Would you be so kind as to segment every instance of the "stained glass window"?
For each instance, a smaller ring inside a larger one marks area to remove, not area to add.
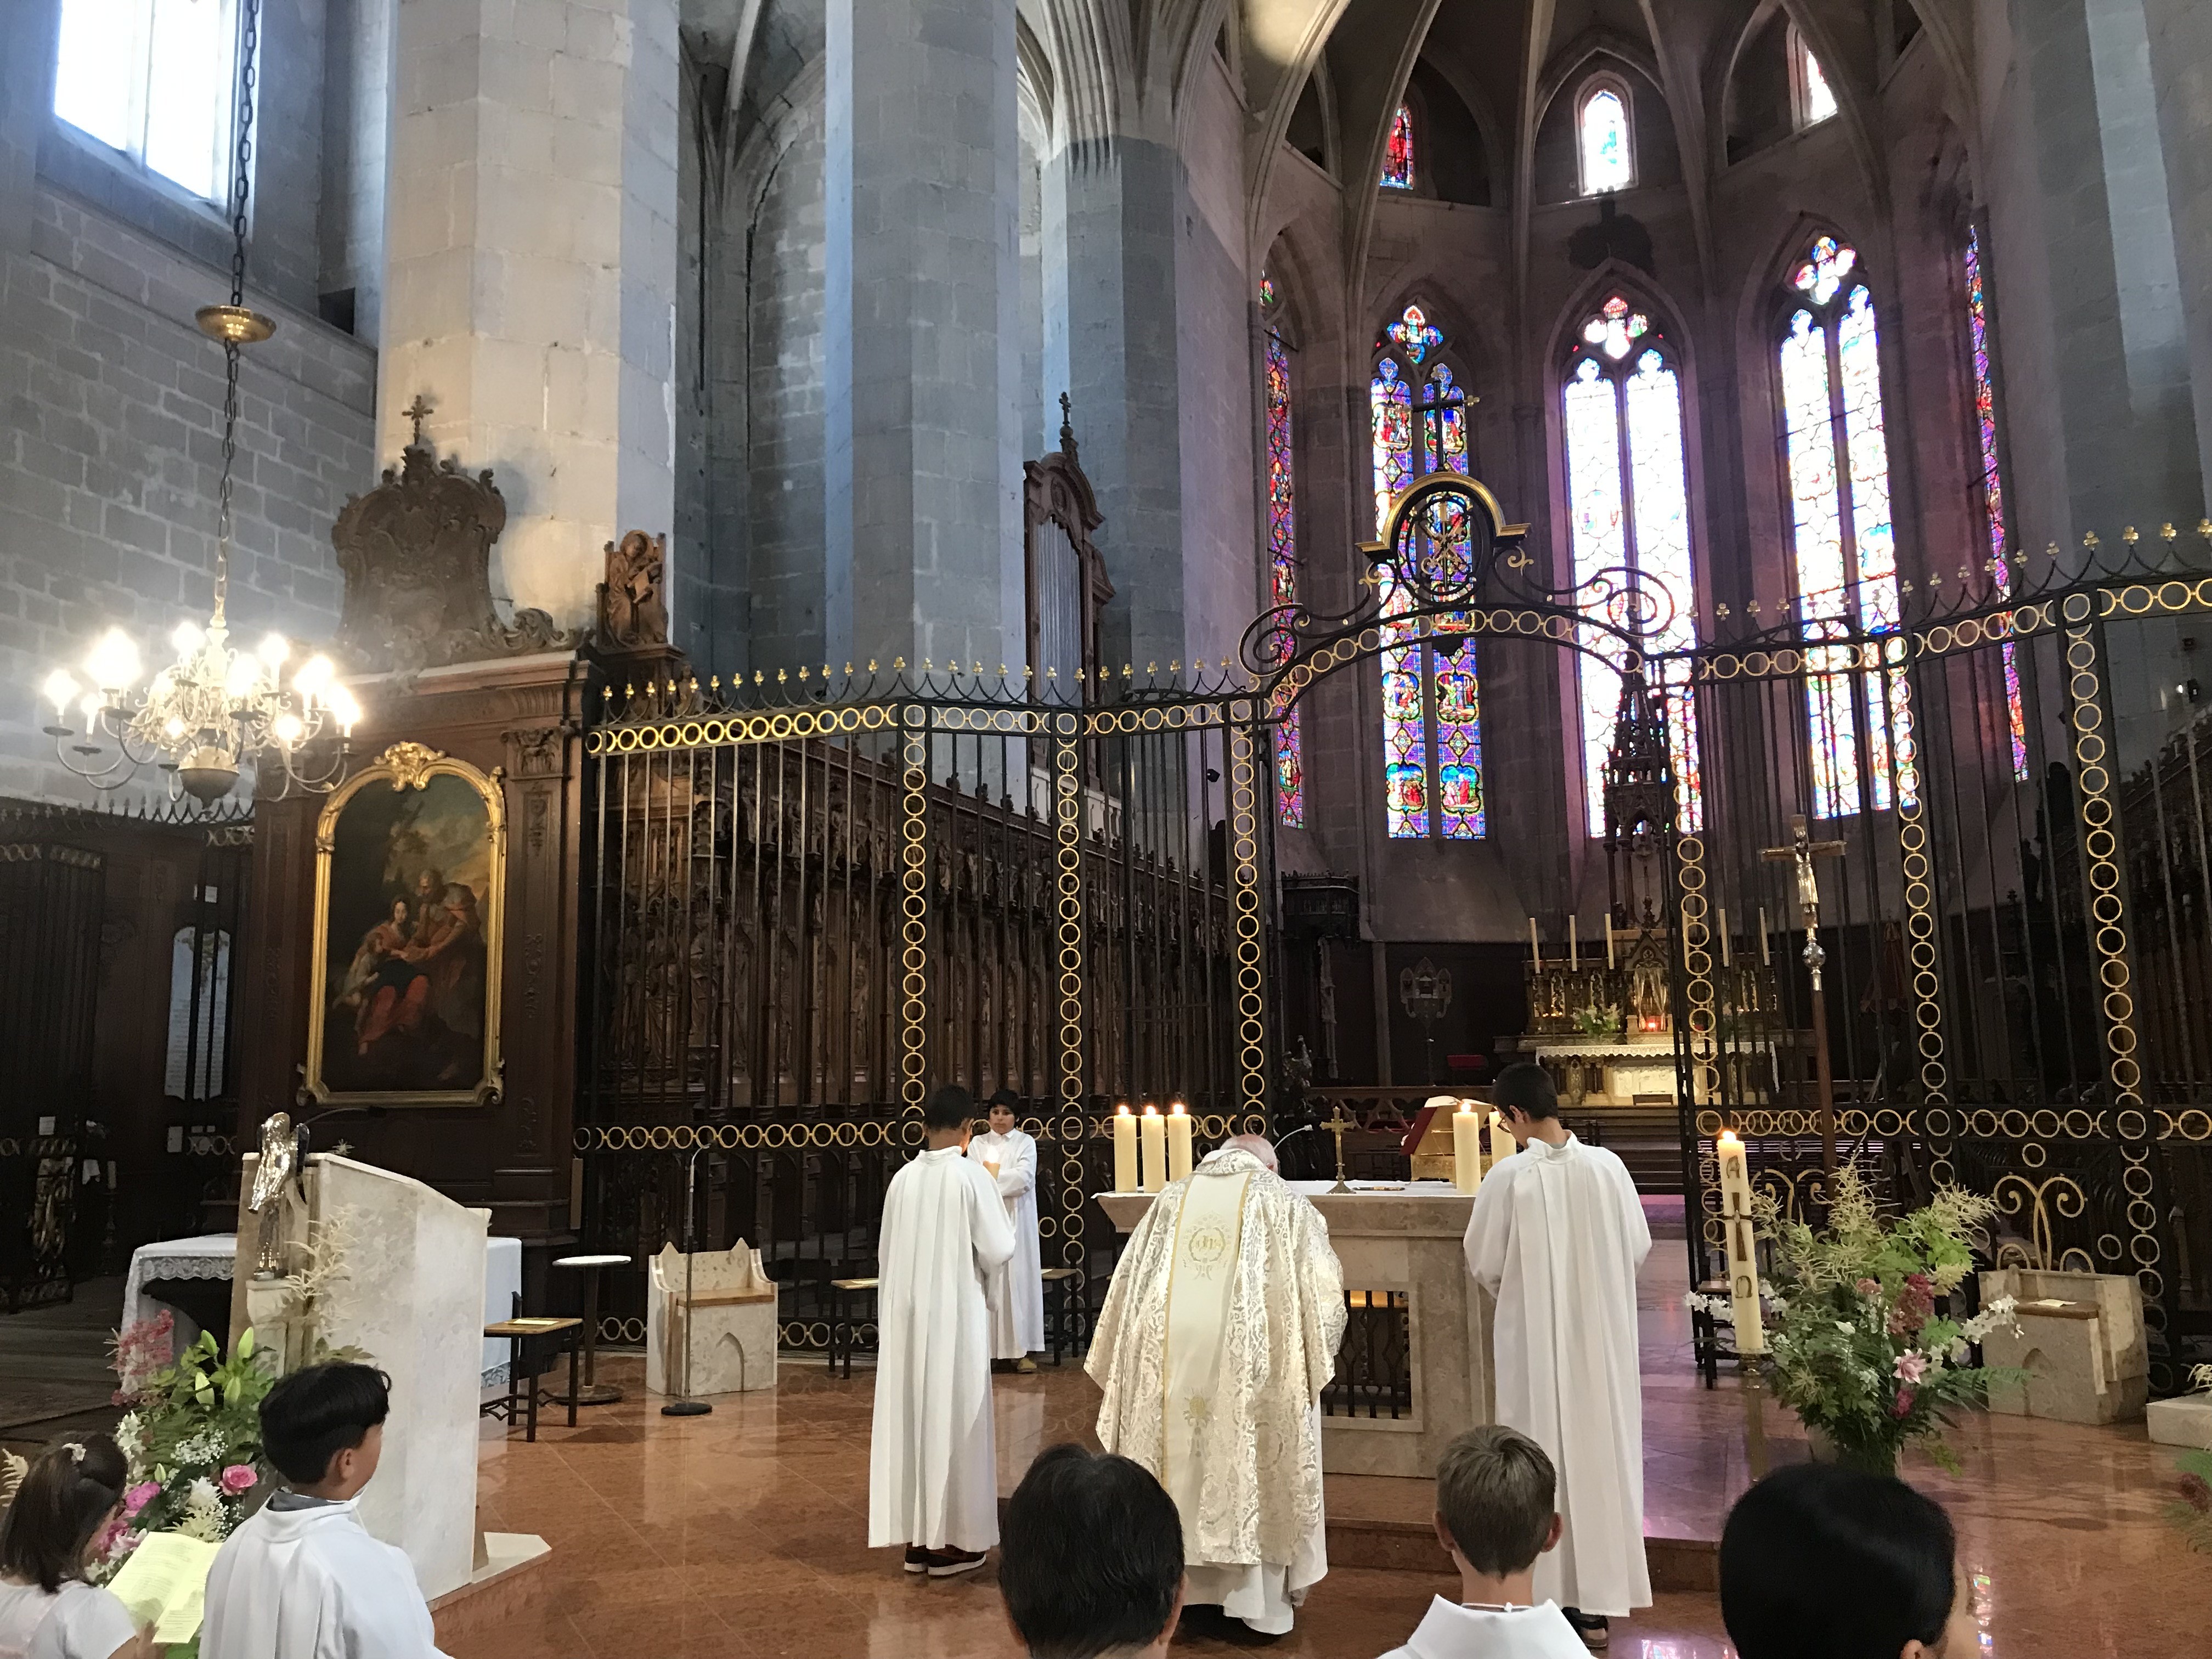
[[[1413,118],[1409,106],[1401,103],[1395,112],[1386,144],[1386,152],[1380,183],[1382,187],[1407,190],[1414,188],[1414,164]]]
[[[1297,592],[1293,449],[1291,400],[1291,350],[1272,317],[1264,337],[1267,425],[1267,534],[1270,606],[1283,606],[1295,602]],[[1282,718],[1275,731],[1275,794],[1279,822],[1291,828],[1304,825],[1301,711],[1294,707]],[[1271,281],[1262,277],[1262,307],[1272,310],[1280,301]]]
[[[1578,112],[1578,134],[1583,191],[1589,196],[1627,188],[1632,182],[1633,167],[1626,100],[1623,93],[1612,84],[1601,84],[1584,95]]]
[[[1794,27],[1789,32],[1800,127],[1808,127],[1836,115],[1838,105],[1820,61]]]
[[[2009,597],[2012,588],[2006,507],[1999,462],[1997,426],[1984,271],[1977,231],[1969,227],[1963,258],[1975,401],[1976,424],[1982,496],[1990,544],[1990,569],[1996,597]],[[2026,719],[2014,645],[2008,640],[2002,647],[2002,679],[2008,714],[2012,768],[2015,781],[2027,781],[2029,773]]]
[[[1463,623],[1453,614],[1424,623],[1392,621],[1411,607],[1408,597],[1386,577],[1382,592],[1384,777],[1388,833],[1395,838],[1475,839],[1486,832],[1481,763],[1480,696],[1474,643],[1449,639]],[[1468,392],[1443,355],[1446,337],[1415,303],[1382,331],[1370,390],[1376,533],[1382,534],[1395,498],[1419,478],[1438,471],[1468,471]],[[1470,528],[1462,503],[1434,502],[1412,531],[1415,554],[1438,573],[1452,571],[1471,551]],[[1442,642],[1422,642],[1423,634],[1446,635]]]
[[[1875,313],[1853,249],[1826,236],[1816,240],[1789,282],[1791,300],[1778,355],[1801,629],[1808,641],[1840,641],[1855,633],[1887,638],[1887,659],[1901,657],[1900,611]],[[1826,817],[1898,805],[1897,761],[1911,733],[1901,668],[1853,676],[1844,648],[1817,645],[1808,652],[1808,708],[1814,812]]]
[[[1686,649],[1694,644],[1695,596],[1679,377],[1662,333],[1618,293],[1584,321],[1568,360],[1561,399],[1572,566],[1579,601],[1591,617],[1642,633],[1641,649],[1648,654]],[[1592,836],[1603,833],[1603,778],[1620,690],[1620,641],[1601,628],[1583,629],[1578,669],[1587,826]],[[1651,672],[1651,684],[1668,720],[1682,825],[1697,828],[1702,818],[1695,713],[1685,671],[1662,659]],[[1659,602],[1649,613],[1627,603],[1624,590],[1632,577],[1637,588]]]

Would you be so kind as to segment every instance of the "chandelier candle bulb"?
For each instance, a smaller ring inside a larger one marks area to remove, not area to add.
[[[1453,1116],[1454,1182],[1458,1191],[1472,1194],[1478,1189],[1482,1177],[1481,1144],[1481,1120],[1475,1109],[1475,1102],[1462,1100]]]
[[[1145,1106],[1140,1121],[1141,1172],[1140,1191],[1158,1193],[1165,1185],[1165,1127],[1156,1106],[1148,1103]]]
[[[1188,1176],[1193,1171],[1193,1121],[1183,1102],[1171,1103],[1166,1121],[1167,1179],[1171,1182]]]
[[[1134,1192],[1139,1188],[1139,1154],[1137,1123],[1125,1102],[1118,1107],[1113,1121],[1115,1190],[1121,1193]]]

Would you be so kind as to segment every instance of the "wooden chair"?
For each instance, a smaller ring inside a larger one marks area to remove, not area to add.
[[[855,1298],[873,1299],[880,1286],[877,1277],[832,1279],[830,1282],[830,1301],[829,1332],[828,1369],[832,1375],[836,1372],[841,1346],[843,1357],[843,1376],[848,1379],[852,1374],[852,1358],[860,1318],[853,1316]]]
[[[1048,1311],[1048,1322],[1052,1363],[1057,1367],[1060,1363],[1063,1346],[1073,1353],[1082,1336],[1080,1310],[1075,1306],[1078,1272],[1074,1267],[1058,1267],[1042,1269],[1041,1276],[1048,1291],[1057,1291],[1057,1306]]]

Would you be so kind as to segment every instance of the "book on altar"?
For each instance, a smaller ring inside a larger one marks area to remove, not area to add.
[[[1462,1105],[1462,1097],[1438,1095],[1421,1107],[1401,1142],[1401,1151],[1410,1157],[1412,1179],[1453,1181],[1455,1166],[1453,1117]]]
[[[204,1619],[206,1583],[220,1546],[173,1532],[157,1532],[146,1534],[106,1588],[129,1609],[136,1626],[154,1625],[154,1642],[158,1645],[186,1644],[198,1636]]]

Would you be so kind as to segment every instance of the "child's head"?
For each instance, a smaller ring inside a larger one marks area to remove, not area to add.
[[[1145,1467],[1118,1455],[1093,1452],[1072,1443],[1051,1447],[1039,1455],[1006,1504],[998,1580],[1010,1621],[1032,1659],[1088,1659],[1165,1647],[1176,1623],[1183,1585],[1183,1543],[1180,1519],[1173,1500]]]
[[[1561,1525],[1555,1510],[1555,1472],[1544,1449],[1528,1437],[1501,1425],[1487,1425],[1463,1431],[1450,1443],[1439,1458],[1437,1481],[1437,1527],[1440,1539],[1463,1567],[1494,1579],[1525,1571],[1558,1540]]]
[[[1524,1141],[1543,1121],[1558,1119],[1557,1090],[1550,1076],[1540,1063],[1524,1060],[1508,1066],[1500,1072],[1492,1090],[1492,1101],[1517,1140]]]
[[[993,1132],[1002,1135],[1012,1132],[1016,1126],[1019,1101],[1012,1090],[1001,1088],[990,1097],[988,1111],[988,1124]]]
[[[1741,1659],[1959,1659],[1978,1645],[1969,1597],[1959,1593],[1954,1531],[1941,1505],[1895,1479],[1828,1465],[1806,1464],[1783,1468],[1751,1488],[1737,1503],[1726,1522],[1719,1553],[1720,1594],[1724,1622]]]
[[[924,1109],[922,1124],[935,1142],[970,1129],[976,1114],[976,1103],[971,1092],[959,1085],[946,1085],[930,1097]]]
[[[264,1456],[297,1491],[313,1489],[316,1495],[343,1499],[357,1493],[374,1475],[380,1452],[382,1426],[389,1413],[389,1379],[381,1371],[364,1364],[335,1362],[305,1367],[276,1381],[259,1407]]]
[[[54,1593],[64,1581],[82,1576],[88,1550],[106,1521],[118,1511],[129,1479],[127,1463],[115,1442],[106,1435],[91,1435],[52,1447],[33,1462],[0,1522],[0,1575]]]

